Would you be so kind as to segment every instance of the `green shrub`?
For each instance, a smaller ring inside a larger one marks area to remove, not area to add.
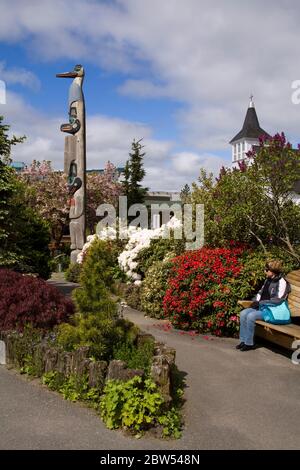
[[[6,268],[11,269],[23,273],[33,273],[37,274],[44,279],[49,279],[51,272],[51,260],[50,251],[48,246],[50,241],[50,233],[48,224],[30,208],[16,202],[16,207],[11,208],[12,212],[11,217],[13,218],[12,231],[7,239],[0,248],[0,266]]]
[[[107,286],[112,290],[114,290],[114,282],[126,282],[127,278],[126,273],[119,267],[118,257],[124,249],[127,242],[126,240],[122,240],[118,238],[115,240],[108,240],[105,242],[111,254],[110,262],[111,262],[110,266],[110,270],[113,282],[113,283]]]
[[[154,342],[150,340],[144,342],[138,347],[132,341],[128,341],[122,342],[116,345],[113,350],[113,355],[114,359],[121,360],[126,362],[129,368],[138,369],[143,369],[147,373],[149,372],[153,357],[154,353]]]
[[[112,283],[112,272],[111,268],[113,257],[109,248],[110,244],[100,240],[95,240],[89,249],[83,263],[80,278],[81,287],[75,290],[73,295],[77,308],[78,312],[73,319],[72,323],[61,325],[57,331],[57,343],[64,349],[70,351],[76,349],[80,346],[88,346],[93,357],[98,360],[107,360],[111,358],[113,353],[113,349],[115,345],[125,341],[127,337],[134,336],[134,329],[133,324],[122,319],[117,318],[117,304],[112,299],[108,288]]]
[[[157,239],[151,239],[150,246],[141,250],[135,260],[138,264],[136,271],[144,276],[149,268],[155,265],[155,264],[168,258],[168,259],[179,255],[184,252],[184,240],[177,240],[171,237],[170,239],[165,239],[161,238]]]
[[[69,400],[75,402],[80,400],[85,402],[94,408],[98,410],[101,395],[99,389],[89,386],[89,381],[87,373],[84,377],[80,377],[74,374],[72,374],[66,378],[63,375],[56,371],[51,371],[42,375],[42,383],[47,386],[52,390],[57,391],[63,395],[64,399]]]
[[[168,287],[168,281],[172,264],[168,261],[163,262],[159,261],[154,264],[147,270],[146,275],[141,287],[141,293],[140,297],[141,303],[141,309],[146,313],[152,317],[157,318],[164,318],[163,303],[164,296],[166,291]]]
[[[130,321],[123,319],[117,319],[113,321],[105,319],[101,314],[91,314],[87,316],[76,314],[73,319],[72,324],[68,323],[61,324],[57,328],[56,344],[66,351],[73,351],[82,346],[89,346],[90,354],[95,360],[110,360],[113,356],[113,351],[116,346],[120,344],[130,343],[134,343],[139,329]]]
[[[137,376],[126,382],[114,380],[107,382],[104,390],[104,394],[100,403],[101,416],[109,429],[114,429],[119,427],[131,430],[136,434],[156,424],[158,418],[162,413],[163,398],[159,392],[157,386],[149,379],[144,380]]]
[[[57,371],[50,371],[47,373],[43,374],[42,379],[42,383],[47,386],[48,386],[50,390],[57,391],[59,390],[64,381],[64,376],[60,373]]]
[[[163,437],[172,437],[176,439],[180,438],[182,434],[181,430],[182,426],[182,418],[179,408],[173,407],[158,418],[158,423],[163,426]]]
[[[58,329],[57,341],[60,346],[67,350],[73,350],[81,346],[89,346],[92,356],[96,359],[107,359],[111,357],[113,346],[120,341],[126,334],[124,330],[122,320],[117,318],[117,305],[112,299],[108,287],[112,282],[112,274],[111,267],[113,258],[108,243],[101,240],[97,240],[93,242],[86,255],[81,269],[80,280],[81,287],[76,289],[73,293],[73,297],[77,308],[77,313],[73,320],[72,324],[67,324],[61,325]]]
[[[81,264],[77,263],[71,263],[65,272],[65,279],[70,282],[79,283],[80,281],[80,277],[82,268]]]
[[[57,337],[56,342],[61,348],[67,351],[72,351],[77,349],[81,346],[89,346],[91,356],[97,360],[106,360],[110,358],[112,354],[113,345],[121,340],[123,331],[118,327],[114,321],[107,319],[102,315],[94,313],[86,316],[78,315],[77,314],[74,320],[74,324],[63,324],[58,326],[57,331]]]
[[[141,287],[137,285],[133,284],[124,284],[122,288],[122,290],[123,296],[129,306],[134,309],[139,310],[141,309],[141,305],[140,298]]]
[[[112,285],[113,281],[111,266],[112,266],[112,255],[108,244],[101,240],[96,240],[90,247],[84,260],[80,277],[80,283],[82,288],[76,289],[73,296],[74,300],[79,312],[85,315],[96,313],[103,316],[104,320],[113,320],[116,315],[116,304],[111,298],[108,288]]]
[[[80,327],[79,329],[80,319],[80,315],[76,314],[73,318],[71,323],[63,323],[56,328],[56,337],[55,342],[59,347],[68,352],[73,351],[82,345]]]
[[[10,332],[10,343],[11,353],[15,365],[20,368],[21,373],[26,373],[30,375],[39,376],[41,375],[42,365],[42,356],[41,352],[38,348],[38,346],[41,342],[43,338],[43,331],[36,329],[31,325],[27,324],[22,333],[16,332]]]

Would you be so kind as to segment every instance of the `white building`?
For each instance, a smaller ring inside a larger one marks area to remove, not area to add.
[[[253,100],[253,96],[251,96],[249,105],[244,122],[243,126],[241,130],[230,142],[232,149],[232,167],[238,167],[238,162],[240,162],[247,159],[246,153],[250,151],[252,147],[258,146],[259,142],[259,137],[264,135],[270,138],[269,134],[260,127]]]
[[[259,144],[259,137],[265,136],[270,138],[270,135],[260,127],[259,121],[256,112],[253,100],[253,96],[251,96],[249,105],[244,122],[243,126],[241,130],[230,142],[232,149],[232,168],[238,168],[238,163],[248,159],[246,153],[251,150],[257,148]],[[291,194],[293,200],[296,204],[300,205],[300,181],[297,181]]]
[[[171,208],[181,207],[182,204],[180,194],[179,192],[157,191],[149,191],[145,198],[145,204],[149,211],[150,210],[151,217],[149,221],[151,226],[153,229],[158,228],[162,225],[163,221],[177,214]],[[165,212],[165,216],[163,216],[163,212]]]

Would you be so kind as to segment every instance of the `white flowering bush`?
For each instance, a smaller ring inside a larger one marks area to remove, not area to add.
[[[97,234],[95,234],[87,237],[87,241],[84,245],[82,251],[78,254],[77,259],[77,263],[82,264],[85,256],[90,246],[92,245],[93,241],[94,241],[100,238]]]
[[[141,285],[141,275],[137,272],[138,264],[137,258],[142,249],[149,248],[152,239],[167,238],[172,230],[182,227],[181,221],[174,217],[168,223],[156,229],[144,229],[132,226],[122,230],[122,236],[128,238],[128,241],[124,249],[118,257],[119,266],[129,279],[137,285]],[[93,235],[87,237],[87,241],[77,258],[77,262],[81,265],[87,252],[93,241],[98,239],[107,240],[115,240],[117,237],[117,230],[113,227],[106,227],[97,234]]]
[[[82,250],[77,257],[77,263],[82,264],[82,263],[87,252],[90,247],[94,241],[99,239],[107,241],[108,240],[115,240],[117,237],[117,232],[115,228],[113,227],[106,227],[101,230],[98,234],[91,235],[87,237],[87,241],[84,245]]]
[[[170,230],[183,227],[181,223],[177,218],[173,217],[167,224],[163,225],[159,228],[151,230],[152,229],[144,229],[132,227],[129,228],[129,240],[123,252],[119,255],[118,260],[120,267],[126,274],[129,279],[133,280],[135,284],[140,285],[141,283],[141,275],[137,273],[138,263],[137,259],[140,252],[146,248],[150,248],[151,240],[170,236]]]

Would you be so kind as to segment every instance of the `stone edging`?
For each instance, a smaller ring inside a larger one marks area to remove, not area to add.
[[[35,346],[34,356],[40,367],[40,376],[51,371],[57,371],[66,378],[72,374],[74,374],[80,378],[88,375],[90,387],[96,387],[102,393],[106,380],[121,380],[126,381],[137,375],[144,376],[144,370],[140,369],[132,369],[128,368],[125,362],[118,360],[113,360],[109,362],[103,361],[92,361],[89,357],[89,347],[81,347],[73,352],[66,352],[54,347],[49,346],[47,343],[42,341]],[[137,337],[137,344],[140,345],[149,340],[154,340],[154,354],[150,374],[152,379],[157,385],[163,397],[166,404],[171,403],[172,367],[175,363],[175,359],[176,351],[172,348],[167,347],[164,343],[157,342],[153,336],[147,333],[140,332]],[[5,353],[3,356],[7,366],[16,367],[20,367],[17,355],[17,346],[18,338],[22,338],[22,333],[10,332],[0,332],[0,339],[5,343]]]

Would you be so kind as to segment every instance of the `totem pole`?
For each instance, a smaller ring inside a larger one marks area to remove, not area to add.
[[[78,255],[81,251],[85,242],[85,223],[86,201],[86,141],[85,118],[85,103],[82,88],[84,77],[84,68],[80,65],[75,65],[73,72],[60,73],[56,75],[57,77],[74,79],[69,90],[69,123],[62,124],[60,130],[72,135],[65,136],[64,167],[64,171],[68,176],[68,187],[70,194],[70,207],[69,216],[70,220],[71,252],[71,263],[76,263]]]

